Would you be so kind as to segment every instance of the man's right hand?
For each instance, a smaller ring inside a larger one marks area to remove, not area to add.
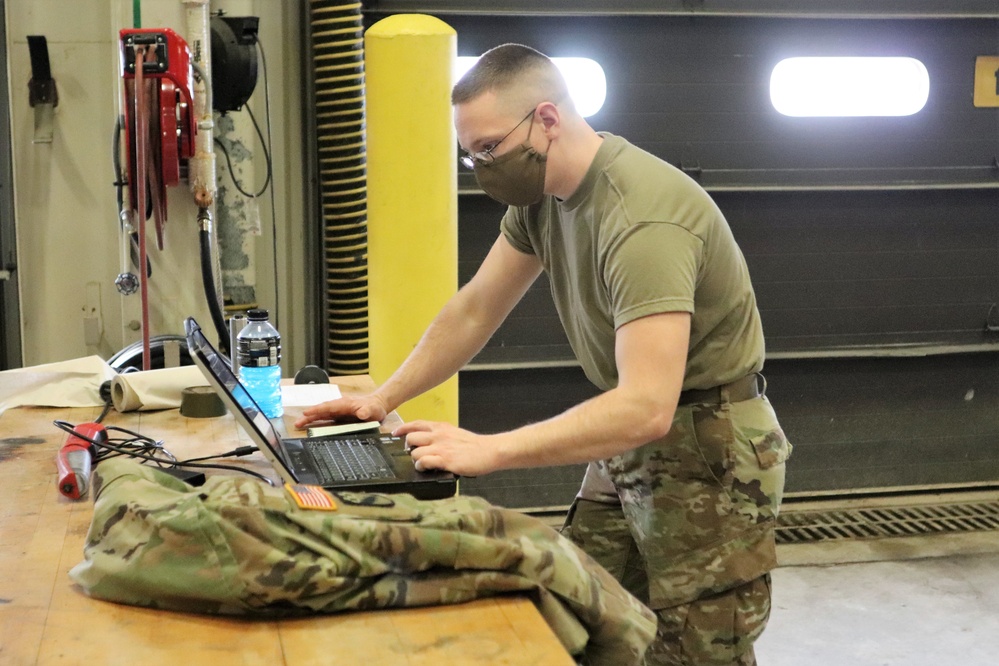
[[[318,421],[342,421],[346,422],[361,421],[384,421],[389,411],[380,397],[374,394],[365,396],[344,397],[322,403],[305,409],[302,415],[294,424],[296,428],[303,429]]]

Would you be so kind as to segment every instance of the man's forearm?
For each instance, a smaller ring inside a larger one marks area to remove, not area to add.
[[[689,313],[671,312],[640,318],[619,327],[615,351],[620,380],[616,387],[576,406],[553,418],[497,436],[498,457],[503,468],[565,464],[605,459],[665,436],[671,427],[682,387],[689,330]]]
[[[502,469],[572,464],[605,459],[632,449],[664,436],[669,431],[675,410],[675,402],[671,405],[646,394],[614,389],[580,404],[550,419],[493,436]]]

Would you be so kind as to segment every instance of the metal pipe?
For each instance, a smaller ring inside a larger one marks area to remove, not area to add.
[[[213,139],[213,111],[210,104],[211,60],[209,0],[182,0],[182,4],[187,7],[187,41],[191,49],[193,66],[202,76],[196,78],[194,86],[194,98],[192,111],[197,121],[198,130],[195,139],[195,154],[189,161],[188,179],[198,208],[213,206],[216,189],[216,169]]]

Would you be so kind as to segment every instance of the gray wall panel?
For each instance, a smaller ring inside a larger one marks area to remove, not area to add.
[[[715,198],[729,220],[750,267],[771,352],[809,349],[817,351],[846,346],[943,343],[972,345],[999,341],[984,329],[991,304],[999,300],[999,190],[946,190],[938,191],[746,193],[715,193]]]

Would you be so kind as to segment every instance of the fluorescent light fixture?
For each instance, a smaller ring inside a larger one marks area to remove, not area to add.
[[[606,98],[606,78],[602,67],[593,59],[578,57],[553,57],[552,60],[562,73],[578,113],[584,117],[592,116],[600,110]],[[457,81],[478,61],[478,57],[464,56],[457,58],[454,71],[454,80]]]
[[[770,94],[773,107],[783,115],[799,117],[886,116],[905,116],[914,114],[923,108],[929,96],[929,75],[924,65],[917,59],[906,57],[796,57],[783,60],[775,66],[771,74]]]

